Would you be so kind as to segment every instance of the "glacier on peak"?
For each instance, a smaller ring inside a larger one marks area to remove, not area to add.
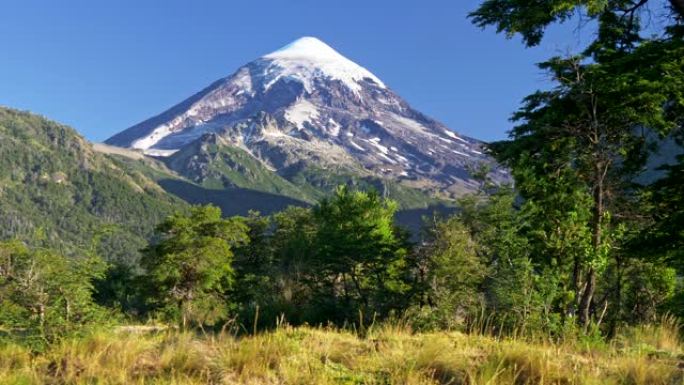
[[[294,78],[301,81],[309,92],[312,79],[321,76],[326,76],[340,81],[357,94],[361,87],[358,82],[368,78],[380,88],[386,88],[385,84],[377,77],[369,71],[345,57],[320,40],[314,37],[302,37],[273,52],[263,56],[260,58],[274,64],[265,69],[264,74],[275,74],[274,78],[266,84],[266,88],[273,84],[279,79],[284,77]]]

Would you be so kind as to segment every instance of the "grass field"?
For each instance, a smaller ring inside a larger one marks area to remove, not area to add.
[[[403,326],[383,326],[361,333],[336,329],[282,326],[273,331],[250,336],[238,337],[228,334],[200,334],[171,331],[153,333],[111,332],[94,332],[78,338],[69,338],[50,345],[42,352],[33,352],[18,344],[6,343],[0,347],[0,384],[454,384],[649,384],[684,384],[684,357],[677,329],[670,325],[625,330],[611,342],[537,342],[509,337],[503,338],[455,332],[413,333]]]

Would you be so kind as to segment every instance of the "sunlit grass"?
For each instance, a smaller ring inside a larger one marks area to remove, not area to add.
[[[531,342],[518,338],[449,332],[415,333],[402,324],[375,325],[361,333],[339,329],[281,326],[274,331],[241,337],[226,333],[211,334],[182,332],[171,330],[140,334],[132,333],[96,332],[83,337],[66,339],[51,345],[41,352],[34,352],[15,343],[0,345],[0,384],[336,384],[466,384],[470,385],[533,384],[684,384],[682,348],[676,322],[666,318],[661,325],[624,329],[617,338],[602,349],[587,349],[572,343]]]

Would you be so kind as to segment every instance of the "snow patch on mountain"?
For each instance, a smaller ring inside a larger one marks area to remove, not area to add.
[[[285,111],[285,117],[288,121],[292,123],[299,129],[304,129],[304,123],[311,122],[319,117],[318,108],[306,99],[300,99],[293,105]]]
[[[329,118],[328,123],[328,132],[332,135],[336,137],[339,136],[340,129],[340,125],[334,120],[331,118]]]
[[[452,138],[460,141],[465,143],[469,143],[467,141],[463,139],[458,136],[453,132],[449,130],[444,130],[444,133]]]
[[[429,133],[425,126],[418,122],[412,119],[408,118],[395,114],[390,117],[402,125],[418,133],[423,134],[434,135]]]
[[[365,152],[365,149],[356,143],[354,140],[350,139],[349,138],[349,143],[355,148],[360,151]]]
[[[369,71],[343,56],[326,44],[314,37],[303,37],[261,58],[271,60],[271,65],[266,68],[264,72],[275,74],[265,86],[265,91],[281,78],[293,78],[301,81],[308,93],[312,90],[312,80],[319,77],[327,77],[340,81],[357,94],[361,89],[359,82],[365,79],[369,79],[382,89],[386,87],[383,82]]]
[[[173,150],[153,149],[148,149],[143,151],[145,155],[160,157],[167,157],[172,155],[178,151],[179,150]]]
[[[148,135],[137,140],[132,143],[131,147],[134,149],[138,149],[147,150],[153,146],[163,138],[172,133],[170,126],[165,124],[160,126],[155,129]]]
[[[389,149],[386,147],[380,144],[381,139],[377,137],[373,138],[371,138],[368,142],[378,149],[382,154],[386,155],[389,153]]]

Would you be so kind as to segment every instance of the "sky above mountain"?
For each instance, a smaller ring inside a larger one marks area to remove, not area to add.
[[[482,31],[471,24],[465,17],[480,4],[478,0],[364,1],[277,0],[243,1],[210,0],[198,2],[168,0],[148,1],[121,0],[109,2],[71,1],[8,0],[0,13],[0,104],[36,112],[73,126],[91,140],[100,141],[167,108],[220,78],[230,75],[239,67],[302,36],[316,36],[345,56],[366,68],[417,109],[466,135],[487,141],[503,139],[511,125],[508,119],[523,97],[536,89],[548,87],[545,76],[533,64],[550,56],[579,50],[588,27],[572,22],[552,30],[540,47],[525,49],[518,39],[507,40],[490,29]]]

